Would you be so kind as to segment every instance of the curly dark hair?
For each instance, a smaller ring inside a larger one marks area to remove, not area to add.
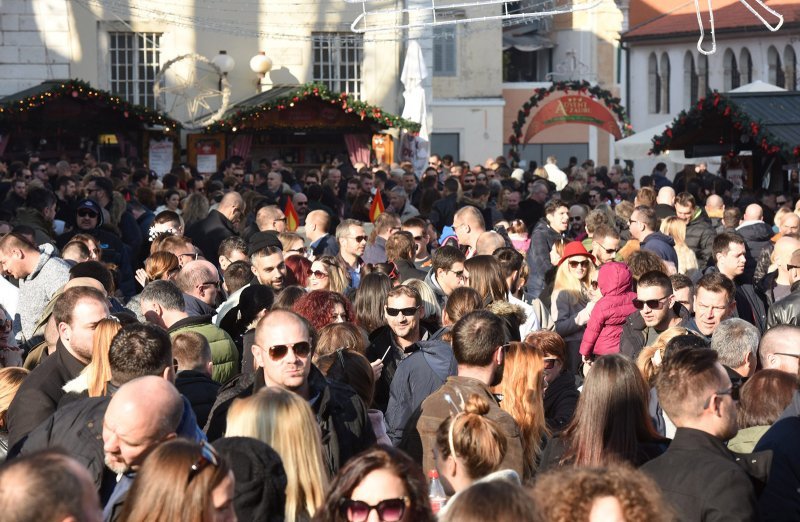
[[[386,469],[402,480],[409,500],[408,511],[404,519],[416,522],[435,522],[428,497],[428,485],[422,470],[411,458],[401,451],[391,447],[378,445],[349,460],[333,480],[323,507],[318,510],[313,520],[317,522],[347,522],[347,517],[342,514],[340,509],[341,501],[349,498],[353,491],[372,471]]]
[[[344,308],[346,317],[345,322],[354,322],[354,312],[349,300],[339,293],[323,290],[314,290],[304,295],[294,303],[292,310],[305,318],[318,330],[325,326],[334,322],[334,304],[341,304]]]
[[[664,522],[674,519],[675,515],[662,498],[659,488],[651,478],[642,472],[627,466],[616,465],[600,468],[584,468],[566,467],[546,473],[538,478],[532,493],[536,507],[543,521],[554,522],[588,520],[595,500],[602,497],[613,497],[617,499],[627,522]]]

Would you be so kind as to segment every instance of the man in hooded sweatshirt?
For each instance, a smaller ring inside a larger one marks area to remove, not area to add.
[[[667,262],[672,263],[676,270],[678,269],[678,259],[677,254],[674,248],[674,240],[670,237],[657,231],[658,227],[658,220],[654,209],[647,206],[637,206],[629,219],[629,225],[631,237],[639,241],[641,249],[653,252]]]

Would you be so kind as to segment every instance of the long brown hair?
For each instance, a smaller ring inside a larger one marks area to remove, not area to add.
[[[112,340],[122,327],[119,321],[113,318],[106,318],[99,321],[96,326],[93,336],[93,340],[92,359],[90,363],[85,369],[88,385],[88,391],[89,397],[96,397],[105,396],[107,391],[107,384],[111,377],[111,373],[109,361],[109,350]]]
[[[572,420],[565,430],[563,436],[566,448],[561,464],[570,463],[579,466],[595,466],[625,462],[637,465],[639,443],[663,441],[654,429],[648,413],[649,390],[640,371],[632,361],[619,353],[600,357],[593,364],[588,374]]]
[[[0,428],[5,428],[5,417],[10,405],[23,381],[29,373],[29,370],[17,367],[7,367],[0,370]]]
[[[153,253],[146,259],[144,264],[147,275],[148,281],[160,280],[180,269],[178,258],[173,253],[166,251],[158,251]]]
[[[535,473],[542,450],[542,441],[550,435],[546,425],[543,402],[544,388],[544,351],[537,346],[520,342],[513,342],[508,345],[505,356],[503,379],[494,391],[502,395],[501,408],[513,417],[521,431],[524,461],[524,478],[530,478]]]
[[[467,260],[464,264],[465,268],[469,274],[468,286],[477,290],[486,305],[495,301],[508,301],[508,287],[506,282],[502,275],[502,271],[498,262],[492,255],[480,255]]]
[[[231,472],[229,465],[221,456],[216,456],[217,466],[207,462],[199,471],[193,471],[193,465],[204,462],[203,449],[200,444],[184,439],[175,439],[158,445],[145,460],[130,490],[120,518],[123,522],[136,522],[169,520],[175,522],[210,522],[212,518],[209,508],[212,504],[212,492]]]

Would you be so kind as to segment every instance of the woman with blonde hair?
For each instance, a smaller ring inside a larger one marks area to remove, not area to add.
[[[523,465],[524,479],[531,479],[536,471],[546,438],[550,435],[545,418],[543,401],[544,393],[544,353],[541,348],[522,342],[510,342],[505,353],[503,378],[500,384],[493,389],[494,393],[502,397],[500,404],[501,408],[513,417],[520,429],[523,449]]]
[[[111,377],[111,373],[109,361],[109,351],[112,340],[122,327],[119,321],[115,318],[106,318],[99,321],[94,331],[93,337],[92,360],[77,377],[68,382],[63,386],[63,390],[68,393],[81,393],[88,390],[89,397],[99,397],[107,395],[107,384]]]
[[[686,223],[675,216],[670,216],[662,220],[660,228],[661,233],[668,235],[674,240],[674,248],[678,257],[678,263],[677,272],[682,274],[691,275],[696,272],[699,268],[696,256],[693,250],[687,246],[685,239],[686,233]]]
[[[636,363],[644,378],[648,385],[652,387],[655,385],[655,379],[664,357],[666,346],[671,339],[680,335],[686,335],[690,333],[685,327],[673,326],[663,331],[652,345],[643,348],[639,354]]]
[[[344,294],[350,283],[348,274],[336,257],[330,256],[323,256],[314,261],[311,266],[308,275],[308,289],[312,291],[315,290],[327,290]]]
[[[295,393],[279,388],[265,388],[250,397],[235,400],[228,413],[226,437],[241,436],[258,439],[272,447],[281,457],[287,477],[285,516],[287,521],[310,520],[324,501],[328,480],[323,459],[319,428],[315,417],[307,401]]]
[[[0,368],[0,462],[5,461],[8,450],[8,428],[6,422],[6,416],[11,403],[23,381],[29,373],[27,369],[16,367]]]
[[[567,346],[567,366],[572,373],[577,374],[581,358],[579,352],[581,342],[591,313],[596,302],[601,296],[596,287],[594,257],[588,253],[580,242],[576,241],[567,244],[558,263],[551,299],[551,314],[555,324],[555,331],[564,338]]]
[[[206,218],[209,213],[209,203],[207,198],[204,194],[198,193],[192,193],[183,202],[183,209],[181,215],[184,222],[184,227],[188,229],[191,225]]]
[[[408,279],[401,284],[404,286],[408,286],[417,290],[422,300],[423,315],[422,320],[435,324],[441,324],[442,310],[430,285],[418,279]]]

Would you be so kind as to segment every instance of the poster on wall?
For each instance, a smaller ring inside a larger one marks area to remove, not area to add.
[[[204,135],[194,134],[187,137],[188,154],[190,163],[194,163],[197,170],[200,174],[212,174],[217,172],[218,165],[225,157],[225,139],[224,135]]]
[[[156,172],[160,178],[171,171],[173,163],[174,151],[174,147],[171,140],[167,139],[162,141],[150,140],[149,145],[149,155],[148,164],[151,170]]]

